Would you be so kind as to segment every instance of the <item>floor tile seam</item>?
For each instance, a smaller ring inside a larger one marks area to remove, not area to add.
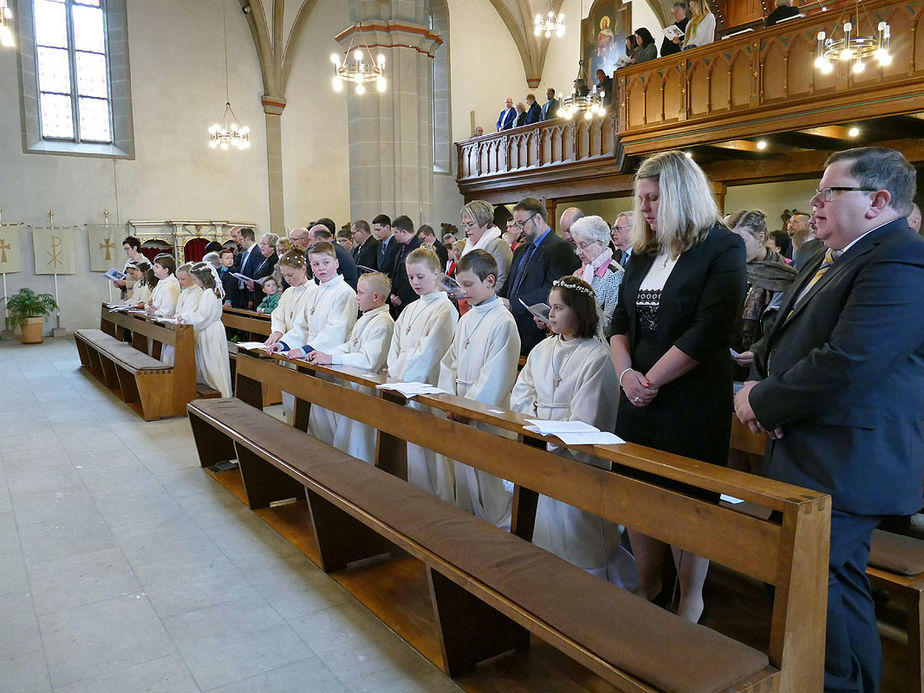
[[[138,661],[128,666],[123,667],[119,669],[93,674],[74,681],[69,682],[60,686],[56,686],[52,683],[52,691],[57,692],[72,686],[97,678],[105,678],[126,670],[152,662],[174,656],[181,656],[176,648],[174,643],[174,652],[164,655],[156,656],[142,661]],[[198,689],[202,691],[189,669],[188,665],[184,659],[183,663],[190,675],[190,678],[195,682]],[[50,671],[49,673],[49,681],[51,682]]]
[[[253,674],[240,679],[232,683],[241,684],[245,684],[252,679],[267,675],[293,665],[304,661],[317,660],[320,665],[326,669],[336,680],[336,675],[331,671],[317,655],[312,652],[310,657],[305,658],[284,664],[269,670]],[[204,692],[218,690],[231,684],[225,683],[207,689],[199,688]]]

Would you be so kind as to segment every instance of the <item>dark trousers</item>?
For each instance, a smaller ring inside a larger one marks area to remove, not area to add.
[[[829,569],[825,665],[825,692],[877,693],[881,682],[882,654],[874,607],[869,584],[865,574],[870,548],[871,533],[882,520],[881,516],[856,515],[834,510],[832,514]]]

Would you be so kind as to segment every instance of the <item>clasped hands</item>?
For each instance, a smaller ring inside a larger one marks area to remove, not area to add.
[[[778,427],[770,431],[764,429],[757,419],[756,415],[751,406],[749,400],[749,396],[752,389],[757,385],[759,381],[746,381],[743,386],[735,395],[734,403],[735,407],[735,412],[741,422],[749,427],[752,433],[759,435],[763,434],[775,439],[780,439],[784,436],[782,427]]]
[[[654,400],[658,393],[659,389],[650,382],[646,376],[639,372],[634,370],[630,370],[624,373],[621,385],[626,396],[630,403],[639,408],[647,406]]]

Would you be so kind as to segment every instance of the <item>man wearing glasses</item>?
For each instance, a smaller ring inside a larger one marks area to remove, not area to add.
[[[570,245],[552,231],[546,222],[546,211],[542,202],[534,198],[524,198],[513,209],[513,226],[523,234],[523,241],[518,245],[514,254],[509,275],[499,295],[512,313],[516,321],[521,340],[521,352],[524,356],[545,337],[545,333],[535,323],[532,316],[523,304],[546,303],[553,282],[566,274],[572,274],[580,265],[580,260]]]
[[[611,230],[611,237],[614,246],[617,252],[616,258],[620,265],[625,268],[632,251],[631,233],[634,217],[634,211],[626,211],[618,215],[615,220]]]
[[[806,264],[783,299],[778,320],[765,338],[763,351],[755,355],[752,377],[736,395],[736,411],[741,421],[768,436],[765,469],[767,476],[832,495],[825,670],[825,691],[878,691],[882,657],[873,603],[865,576],[871,533],[886,515],[909,516],[922,508],[922,478],[924,474],[924,282],[924,242],[906,223],[916,188],[916,171],[899,152],[884,148],[860,148],[837,153],[828,159],[819,190],[811,200],[815,235],[824,245]]]

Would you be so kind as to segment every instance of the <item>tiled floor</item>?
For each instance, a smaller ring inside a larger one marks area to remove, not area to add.
[[[291,545],[200,470],[186,419],[144,422],[94,380],[81,373],[73,340],[51,339],[36,347],[0,340],[0,691],[134,692],[237,691],[458,691],[452,682],[356,602]]]

